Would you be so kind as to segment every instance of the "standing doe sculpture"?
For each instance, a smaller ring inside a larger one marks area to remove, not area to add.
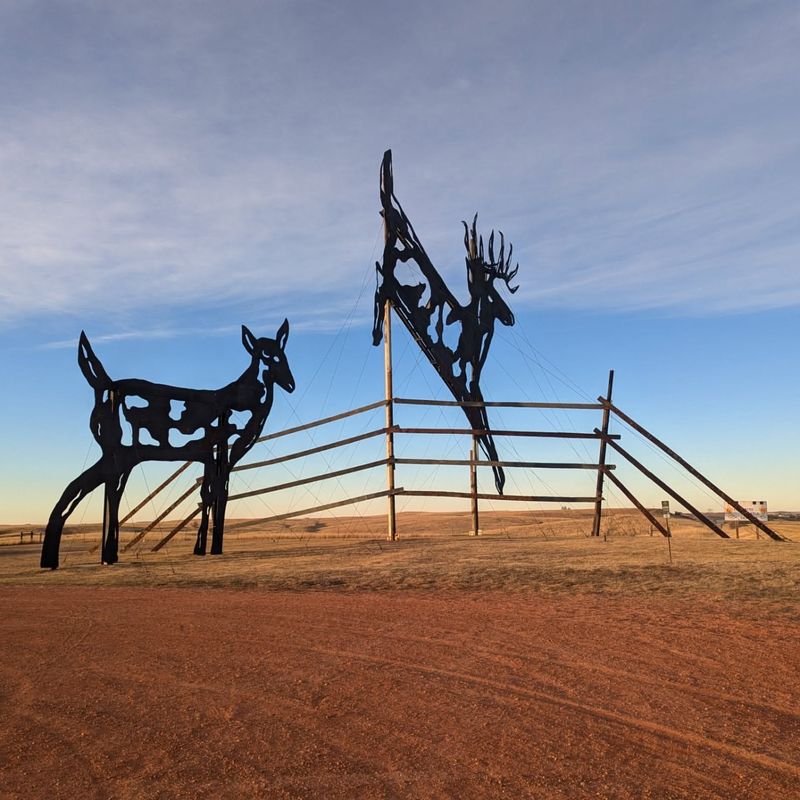
[[[222,553],[225,511],[231,470],[258,439],[272,407],[275,383],[288,392],[294,391],[294,382],[284,351],[289,331],[289,320],[284,320],[274,339],[255,337],[246,326],[242,326],[242,342],[252,360],[239,378],[221,389],[205,390],[182,388],[136,379],[112,380],[93,351],[85,334],[81,333],[78,352],[78,365],[94,391],[95,400],[90,419],[90,428],[102,451],[100,459],[69,484],[51,513],[45,533],[41,558],[41,568],[58,568],[60,539],[65,522],[81,500],[101,484],[105,484],[105,497],[102,542],[102,562],[113,565],[118,559],[119,527],[119,504],[131,470],[143,461],[197,461],[204,465],[201,493],[201,518],[194,550],[195,555],[205,555],[209,517],[213,518],[211,554]],[[243,412],[250,417],[239,424],[232,418],[233,412]]]

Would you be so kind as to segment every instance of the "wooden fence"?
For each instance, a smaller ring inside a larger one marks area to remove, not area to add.
[[[719,537],[729,538],[726,532],[632,455],[619,442],[621,435],[609,433],[610,420],[615,417],[652,443],[774,540],[783,538],[719,488],[670,448],[612,403],[613,370],[609,375],[607,396],[599,397],[596,403],[557,403],[510,401],[467,402],[389,397],[366,405],[260,437],[257,442],[272,441],[382,408],[386,409],[386,424],[381,427],[275,457],[236,465],[233,471],[244,471],[279,464],[352,445],[382,436],[386,443],[386,457],[311,475],[280,483],[230,494],[229,502],[280,491],[382,467],[386,469],[386,487],[381,490],[254,519],[248,519],[229,524],[228,529],[246,528],[266,523],[320,512],[379,498],[387,498],[387,530],[389,540],[397,537],[395,501],[397,496],[463,498],[471,501],[472,534],[479,535],[479,501],[558,503],[590,503],[594,505],[592,535],[600,536],[604,483],[605,477],[665,536],[670,536],[669,529],[641,503],[613,472],[616,466],[605,461],[609,447],[681,504]],[[547,431],[524,429],[491,429],[493,437],[536,438],[567,440],[594,440],[598,442],[598,461],[592,463],[559,461],[481,460],[476,439],[485,431],[468,428],[427,427],[404,427],[394,423],[394,406],[403,406],[512,408],[521,409],[602,411],[601,426],[589,431]],[[538,470],[591,470],[597,474],[596,491],[591,495],[539,495],[486,493],[478,490],[477,470],[485,467]],[[469,491],[452,491],[433,488],[396,487],[395,468],[400,465],[468,467]],[[468,458],[430,458],[396,457],[394,452],[395,437],[457,435],[472,440]],[[125,550],[133,547],[161,523],[198,488],[199,480],[190,486],[127,544]],[[126,522],[187,469],[188,463],[181,466],[130,511],[121,523]],[[201,513],[199,504],[152,547],[153,552],[159,550]]]

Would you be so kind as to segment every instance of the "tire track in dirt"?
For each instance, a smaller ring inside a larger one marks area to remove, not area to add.
[[[267,694],[252,687],[245,688],[197,680],[187,680],[168,675],[160,677],[160,682],[166,686],[202,694],[206,702],[203,708],[204,715],[223,724],[229,724],[233,715],[229,709],[241,708],[248,709],[269,705],[271,715],[279,708],[284,712],[280,717],[283,726],[296,732],[293,737],[298,741],[323,741],[324,745],[332,750],[331,759],[342,763],[356,759],[364,764],[361,776],[377,776],[374,766],[374,727],[367,719],[348,714],[346,726],[325,727],[320,725],[319,715],[322,697],[305,700],[271,692]],[[394,769],[379,773],[391,782],[399,782],[395,788],[397,797],[403,797],[409,786],[425,780],[420,774]],[[429,744],[424,736],[397,727],[391,732],[395,743],[418,753]],[[113,669],[117,680],[146,687],[150,683],[146,677],[124,665]],[[310,779],[285,776],[271,780],[271,786],[288,787],[308,784]],[[449,765],[469,769],[469,760],[451,752],[448,756]],[[453,795],[435,793],[428,784],[419,787],[425,791],[418,796],[449,798]],[[328,779],[314,775],[312,783],[322,790],[334,777],[333,772]],[[348,778],[344,782],[356,789],[360,781]],[[343,666],[339,669],[344,679],[349,675],[348,667]],[[96,667],[88,672],[104,676],[105,672]]]
[[[643,730],[680,742],[686,745],[703,746],[737,758],[745,758],[762,767],[769,767],[797,773],[793,762],[778,757],[755,753],[750,749],[731,742],[725,742],[697,733],[681,733],[672,728],[652,723],[645,718],[623,713],[599,706],[575,704],[575,708],[582,708],[585,714],[593,714],[609,721]],[[707,692],[680,681],[670,681],[669,686],[682,692],[687,689],[698,697],[709,697],[742,707],[768,709],[770,713],[780,713],[796,723],[798,713],[790,708],[753,703],[752,698],[718,692]],[[382,646],[387,641],[453,646],[458,639],[439,636],[421,636],[413,634],[400,636],[382,631],[378,646]],[[563,706],[565,697],[575,690],[575,686],[546,680],[547,684],[554,690],[539,697]],[[585,661],[554,658],[556,653],[563,655],[563,649],[550,647],[549,668],[558,663],[573,667],[577,666],[586,667],[595,672],[603,671],[596,665]],[[622,677],[628,682],[641,680],[645,685],[663,687],[665,681],[658,678],[648,680],[639,673],[610,669],[606,672],[613,677]],[[507,648],[508,641],[498,640],[501,646],[497,647],[479,648],[472,642],[468,643],[473,653],[483,651],[485,655],[491,655],[496,662],[502,659],[497,652]],[[310,631],[327,631],[329,625],[305,621],[303,626]],[[366,658],[362,652],[347,651],[350,656]],[[515,684],[496,684],[500,689],[507,689]],[[339,621],[339,633],[349,629]],[[357,626],[352,626],[349,631],[355,635],[359,630]],[[375,663],[389,664],[388,660],[378,658]],[[465,673],[449,672],[450,675],[470,676]],[[540,672],[536,679],[539,684],[544,681]],[[719,665],[713,660],[708,660],[719,669]],[[528,672],[532,665],[526,664]],[[536,670],[537,665],[533,663],[532,668]],[[520,666],[512,662],[510,666]]]
[[[685,619],[686,604],[673,603],[654,613],[614,599],[507,595],[378,593],[275,593],[214,590],[65,590],[36,592],[26,599],[31,618],[0,621],[0,636],[12,646],[0,652],[0,673],[11,678],[6,704],[21,700],[15,730],[48,747],[26,794],[22,792],[23,764],[14,760],[12,797],[39,796],[76,748],[88,761],[62,780],[62,798],[95,796],[97,779],[106,795],[124,798],[260,796],[274,798],[558,798],[564,800],[604,797],[618,799],[791,798],[800,773],[798,738],[781,743],[780,753],[767,750],[774,729],[787,736],[797,729],[798,713],[790,701],[800,673],[795,660],[797,623],[735,622],[708,605]],[[772,680],[781,686],[772,703],[750,652],[756,651],[773,665]],[[702,668],[689,656],[710,641],[710,664]],[[39,664],[27,683],[14,671],[27,664]],[[36,730],[52,716],[53,731]],[[687,654],[675,663],[668,648]],[[658,628],[671,614],[675,624]]]
[[[508,668],[517,669],[523,661],[529,669],[538,669],[545,664],[548,668],[557,667],[569,670],[577,674],[602,674],[626,682],[635,681],[640,684],[661,689],[668,688],[682,694],[691,695],[700,699],[719,701],[741,708],[783,716],[800,726],[800,706],[793,707],[754,699],[748,695],[732,692],[724,692],[673,678],[663,672],[652,676],[639,670],[615,668],[599,662],[573,657],[567,657],[563,646],[547,646],[537,641],[534,659],[530,647],[517,649],[519,636],[490,639],[486,637],[480,642],[470,641],[469,646],[471,654],[489,659]],[[405,645],[410,643],[426,646],[436,646],[454,649],[464,647],[464,640],[453,636],[425,636],[418,634],[402,634],[380,631],[382,641]],[[668,652],[680,661],[693,654],[672,647],[661,648],[660,652]],[[339,633],[348,632],[355,638],[364,628],[339,623]],[[321,623],[305,622],[304,629],[328,632],[329,627]],[[701,659],[711,664],[718,670],[718,666],[711,659]],[[544,679],[540,672],[537,679]],[[285,624],[291,623],[287,617]],[[553,688],[560,684],[552,683]]]
[[[3,677],[3,686],[7,688],[9,698],[13,697],[13,703],[9,701],[3,715],[4,723],[0,730],[0,748],[12,738],[17,718],[26,718],[33,714],[33,705],[38,694],[36,683],[49,667],[61,660],[70,650],[75,649],[88,637],[91,631],[91,622],[89,622],[86,630],[76,637],[68,634],[61,637],[60,642],[56,642],[49,654],[25,665],[23,670],[6,666],[0,661],[0,673]]]
[[[104,791],[105,778],[94,767],[89,758],[76,743],[74,733],[52,717],[29,711],[22,711],[15,715],[15,724],[17,728],[23,727],[19,724],[24,721],[30,721],[29,731],[35,731],[39,747],[43,747],[41,740],[50,736],[58,741],[61,747],[60,759],[63,763],[62,779],[66,782],[73,783],[77,780],[82,784],[82,796],[86,798],[87,787],[97,800],[104,800],[107,796]],[[54,796],[59,796],[55,787],[53,791]],[[22,796],[31,796],[24,790]],[[77,765],[78,776],[74,774]]]
[[[480,685],[493,690],[499,695],[515,693],[556,706],[565,706],[588,715],[633,728],[680,743],[714,751],[769,769],[785,772],[800,778],[800,764],[796,764],[705,737],[602,707],[573,700],[557,694],[526,688],[515,684],[493,681],[484,677],[449,669],[405,661],[366,655],[355,651],[334,650],[322,648],[308,648],[313,652],[394,667],[400,670],[412,669],[418,672]]]

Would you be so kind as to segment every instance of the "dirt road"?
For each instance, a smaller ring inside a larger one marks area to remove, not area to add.
[[[0,653],[0,796],[4,798],[571,798],[797,798],[800,792],[800,616],[756,605],[743,608],[710,601],[522,593],[272,592],[208,589],[27,587],[1,589]]]

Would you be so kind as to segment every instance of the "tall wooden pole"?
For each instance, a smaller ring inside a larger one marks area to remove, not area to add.
[[[478,446],[478,438],[473,436],[470,454],[470,482],[471,504],[472,530],[472,535],[476,536],[480,535],[479,520],[478,497],[477,468],[477,463],[479,455]]]
[[[385,416],[386,430],[387,486],[389,493],[387,499],[387,506],[388,540],[393,541],[397,540],[396,524],[395,491],[395,471],[393,429],[394,423],[393,414],[392,346],[391,341],[391,303],[388,299],[384,305],[384,350],[385,372]]]
[[[599,457],[599,465],[596,484],[595,505],[592,536],[600,537],[602,507],[602,496],[605,472],[606,444],[606,438],[602,438],[600,442]],[[607,393],[604,403],[604,407],[602,419],[602,432],[604,437],[608,436],[608,431],[610,419],[610,405],[612,401],[612,393],[613,387],[614,371],[610,369],[609,373]]]

